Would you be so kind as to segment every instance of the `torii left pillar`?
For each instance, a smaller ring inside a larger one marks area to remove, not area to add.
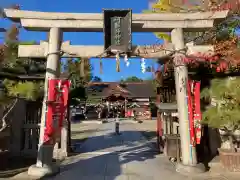
[[[60,75],[60,52],[62,40],[62,32],[60,28],[51,28],[50,30],[49,37],[48,54],[47,59],[46,72],[45,81],[44,94],[44,98],[42,107],[41,122],[40,130],[39,143],[37,159],[36,165],[31,166],[28,170],[28,174],[31,176],[39,177],[43,177],[49,175],[57,173],[59,169],[56,164],[54,164],[52,160],[53,156],[53,151],[54,145],[45,145],[44,142],[44,133],[46,118],[47,97],[48,91],[48,80],[52,78],[58,78]]]

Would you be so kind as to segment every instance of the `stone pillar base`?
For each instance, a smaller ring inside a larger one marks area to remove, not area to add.
[[[204,165],[203,164],[199,164],[192,166],[188,165],[184,165],[180,163],[179,162],[176,166],[176,171],[180,173],[185,175],[198,174],[206,172],[206,169]]]
[[[41,178],[48,176],[54,175],[58,173],[59,173],[60,169],[59,166],[58,166],[54,164],[50,165],[52,166],[48,166],[38,167],[35,165],[30,166],[28,170],[28,175],[32,177]]]
[[[38,154],[37,162],[36,164],[29,167],[28,171],[28,175],[33,177],[40,178],[47,176],[53,175],[59,172],[59,167],[57,163],[53,162],[53,145],[41,145],[39,149]]]

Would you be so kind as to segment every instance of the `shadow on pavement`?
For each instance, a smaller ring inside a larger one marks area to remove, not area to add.
[[[156,151],[152,151],[149,147],[149,145],[141,145],[143,146],[134,147],[119,151],[108,153],[100,155],[93,155],[89,158],[91,155],[79,157],[80,158],[76,157],[70,160],[69,164],[62,167],[60,174],[55,177],[58,180],[66,179],[71,180],[79,179],[83,180],[87,179],[96,180],[115,180],[119,176],[124,176],[133,175],[138,176],[141,174],[142,168],[131,170],[127,169],[126,165],[130,163],[134,163],[138,161],[143,162],[150,159],[154,159],[158,153]],[[141,179],[142,177],[137,178]]]
[[[92,137],[88,138],[88,140],[84,142],[82,146],[76,147],[75,152],[79,154],[65,161],[66,165],[62,165],[61,172],[53,179],[62,180],[60,179],[76,180],[80,179],[83,180],[88,179],[95,180],[115,180],[119,176],[124,176],[127,178],[128,175],[135,176],[136,179],[142,179],[146,174],[142,173],[147,171],[146,168],[152,168],[147,166],[144,162],[155,158],[159,154],[158,149],[154,147],[152,143],[143,138],[140,131],[123,131],[120,135],[116,135],[113,133],[109,133],[105,135]],[[151,179],[152,175],[151,173],[144,178]],[[137,177],[140,175],[142,177]],[[143,163],[136,163],[141,162]]]
[[[35,163],[36,163],[36,158],[26,157],[19,157],[21,156],[15,157],[11,156],[8,152],[1,152],[0,155],[0,178],[5,178],[14,176],[18,174],[27,170],[29,166]]]
[[[75,147],[75,152],[80,153],[86,153],[99,151],[103,152],[107,152],[115,150],[122,149],[128,147],[134,147],[138,145],[139,144],[145,143],[146,145],[146,140],[141,131],[124,131],[119,135],[115,135],[114,131],[105,135],[89,137],[84,143],[80,146]],[[152,142],[147,141],[147,143],[154,151],[158,150],[153,146]]]

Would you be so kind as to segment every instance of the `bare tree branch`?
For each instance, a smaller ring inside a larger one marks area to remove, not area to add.
[[[18,98],[16,98],[10,106],[10,107],[7,108],[7,111],[3,116],[1,120],[2,122],[2,127],[0,128],[0,132],[4,131],[8,126],[7,121],[6,123],[6,119],[13,109],[17,103],[18,102]]]

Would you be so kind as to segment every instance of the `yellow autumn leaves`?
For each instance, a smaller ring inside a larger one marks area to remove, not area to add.
[[[151,10],[147,10],[142,12],[145,13],[162,13],[166,12],[176,13],[184,11],[189,10],[189,8],[193,10],[196,10],[202,7],[203,7],[203,2],[199,1],[192,1],[188,3],[183,1],[177,0],[159,0],[154,4],[152,5]],[[155,35],[158,39],[162,39],[166,43],[171,41],[171,38],[170,33],[156,32],[155,31]]]
[[[171,40],[171,38],[170,33],[156,32],[154,33],[157,38],[159,39],[163,39],[165,43],[172,41]]]
[[[160,12],[167,11],[167,12],[171,11],[172,6],[170,5],[170,1],[168,0],[158,0],[158,2],[152,5],[152,9],[153,9],[158,12]]]
[[[159,0],[158,2],[152,5],[152,11],[144,11],[144,13],[154,13],[163,12],[167,12],[171,11],[171,6],[169,0]],[[163,39],[165,43],[171,41],[171,37],[169,33],[158,32],[154,32],[155,36],[159,39]]]

